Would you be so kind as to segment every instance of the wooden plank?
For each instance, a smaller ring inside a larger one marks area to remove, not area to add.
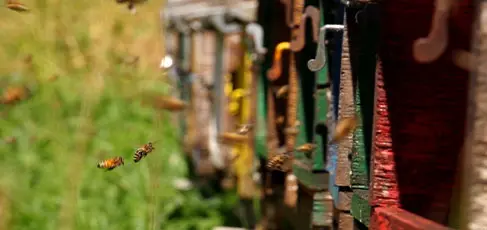
[[[335,185],[336,171],[337,157],[338,153],[337,152],[337,145],[328,145],[327,162],[326,170],[329,172],[329,178],[328,189],[330,192],[333,198],[335,204],[339,202],[339,187]],[[327,126],[333,129],[335,124],[334,119],[335,121],[335,116],[334,105],[333,101],[335,98],[332,94],[332,98],[330,98],[329,110],[327,114]],[[329,133],[328,137],[328,141],[330,141],[332,137],[332,133]]]
[[[371,230],[394,230],[398,229],[409,230],[448,230],[452,228],[446,227],[432,221],[399,208],[391,207],[393,208],[387,208],[379,207],[374,210],[374,214],[371,221],[375,224],[371,224]]]
[[[470,78],[467,123],[467,129],[466,138],[464,146],[464,167],[463,179],[466,185],[463,189],[462,210],[461,229],[478,230],[486,228],[487,224],[487,157],[485,149],[487,149],[487,136],[484,131],[487,130],[487,64],[487,4],[484,0],[479,3],[479,13],[474,32],[475,38],[473,48],[475,56],[475,67],[474,72]]]
[[[439,58],[427,64],[422,64],[413,59],[411,45],[418,39],[427,35],[431,24],[434,1],[409,0],[382,1],[381,6],[382,21],[381,26],[380,58],[383,63],[383,85],[384,93],[387,97],[387,105],[378,99],[375,148],[372,173],[376,174],[372,177],[373,203],[380,206],[399,205],[404,209],[428,219],[444,224],[447,222],[458,158],[464,141],[468,73],[452,64],[451,54],[454,49],[466,49],[470,48],[471,21],[473,14],[472,0],[458,2],[456,11],[462,13],[452,13],[449,19],[455,26],[449,26],[449,44]],[[387,114],[387,120],[380,118]],[[390,132],[386,134],[381,136],[381,132]],[[405,16],[411,19],[404,21]],[[378,138],[383,138],[383,142]]]
[[[358,189],[353,191],[352,201],[351,212],[352,216],[358,221],[368,227],[370,222],[371,210],[371,208],[369,204],[369,191],[367,190],[358,190]]]
[[[341,189],[338,193],[338,202],[335,202],[335,205],[338,210],[343,211],[350,211],[351,207],[352,201],[353,192],[350,190]]]
[[[353,230],[354,228],[354,217],[349,213],[344,212],[340,212],[339,214],[338,212],[338,219],[337,223],[338,227],[338,230]]]
[[[352,189],[369,189],[369,178],[370,172],[369,168],[371,152],[372,130],[373,123],[375,76],[375,70],[379,33],[380,15],[377,11],[378,5],[368,5],[366,9],[354,8],[347,8],[347,16],[348,35],[350,46],[350,56],[353,76],[354,80],[355,112],[359,119],[356,129],[353,136],[353,142],[351,162],[351,170],[352,172],[350,181]]]
[[[375,91],[376,95],[374,130],[373,139],[372,166],[371,191],[371,198],[370,203],[372,206],[387,205],[399,206],[399,189],[397,184],[397,180],[395,172],[395,168],[394,153],[392,147],[392,138],[391,140],[389,113],[388,109],[386,91],[384,90],[384,86],[381,61],[378,59],[376,74],[376,87]]]
[[[315,93],[314,98],[315,102],[314,109],[315,109],[313,131],[313,141],[317,146],[313,155],[313,170],[326,170],[326,160],[327,142],[328,128],[325,124],[327,120],[328,107],[330,102],[327,96],[330,92],[330,88],[325,89],[321,89],[317,86],[322,85],[329,83],[330,76],[329,75],[329,69],[327,64],[325,64],[324,68],[319,71],[315,74]],[[320,16],[320,27],[325,24],[325,20],[324,13],[325,9],[322,2],[319,2]],[[317,30],[315,33],[319,33]],[[310,60],[304,60],[307,62]]]
[[[333,222],[333,203],[332,198],[329,192],[316,192],[313,196],[313,202],[312,223],[312,227],[322,227],[327,226],[331,227],[331,226]]]
[[[348,38],[347,27],[345,27],[343,39],[342,62],[342,67],[341,71],[339,100],[338,115],[339,120],[345,117],[351,117],[355,116],[354,95],[352,73],[350,61],[349,45]],[[338,153],[336,173],[335,184],[338,186],[350,186],[351,163],[349,159],[352,151],[353,139],[353,134],[351,133],[338,144]]]

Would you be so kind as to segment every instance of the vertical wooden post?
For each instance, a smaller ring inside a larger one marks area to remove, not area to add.
[[[478,6],[479,13],[477,17],[477,21],[474,30],[474,42],[473,49],[475,65],[475,69],[470,78],[468,108],[466,138],[464,145],[464,174],[463,179],[464,183],[462,212],[462,216],[460,229],[473,230],[485,229],[487,225],[487,137],[486,131],[487,129],[487,3],[484,1],[479,1]]]

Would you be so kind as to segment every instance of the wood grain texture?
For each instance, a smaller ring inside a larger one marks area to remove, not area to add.
[[[369,204],[369,191],[367,190],[361,190],[357,189],[353,191],[352,202],[351,211],[350,211],[353,217],[359,222],[368,227],[370,222],[371,212],[371,208]]]
[[[358,8],[347,8],[347,22],[351,61],[354,82],[355,111],[358,118],[357,128],[354,133],[353,138],[351,176],[351,185],[352,189],[368,189],[370,172],[369,168],[372,145],[371,146],[372,138],[373,117],[375,78],[375,71],[377,51],[379,40],[379,29],[381,21],[378,10],[380,6],[374,5],[367,5],[367,7],[362,9]]]
[[[478,20],[474,28],[475,36],[473,51],[476,56],[475,71],[471,76],[469,89],[470,93],[468,102],[467,131],[465,143],[465,164],[464,181],[467,182],[464,191],[465,208],[460,212],[463,214],[461,229],[478,230],[485,229],[487,225],[487,156],[486,152],[487,146],[487,136],[485,132],[487,129],[487,2],[480,2]]]
[[[338,194],[338,202],[335,202],[335,206],[338,210],[343,211],[350,211],[352,203],[352,199],[353,193],[352,191],[339,191]]]
[[[367,159],[367,154],[365,149],[364,130],[363,126],[364,116],[362,115],[360,94],[360,90],[358,87],[355,94],[355,105],[357,117],[359,117],[357,127],[353,135],[353,139],[351,171],[351,185],[352,189],[369,189],[369,180],[368,176],[369,172],[369,163]]]
[[[464,140],[468,83],[468,73],[452,64],[452,51],[458,49],[468,50],[471,42],[471,28],[474,8],[471,0],[459,1],[449,19],[449,41],[447,49],[437,60],[428,64],[421,64],[413,59],[411,45],[415,40],[428,35],[430,28],[434,1],[414,0],[397,0],[381,2],[382,14],[381,39],[379,55],[383,68],[383,88],[387,97],[388,125],[380,128],[380,122],[376,124],[376,134],[390,129],[391,143],[384,145],[394,151],[384,151],[380,154],[376,153],[372,172],[376,174],[373,179],[374,201],[377,205],[400,205],[403,209],[442,224],[447,224],[451,196],[457,165]],[[381,158],[385,161],[379,165],[375,163]],[[375,142],[376,146],[380,145],[380,139],[376,138]],[[384,110],[379,103],[378,110]],[[411,20],[404,20],[407,16]],[[383,179],[383,183],[376,183]]]
[[[340,212],[338,215],[338,219],[337,223],[338,227],[338,230],[353,230],[354,228],[354,217],[349,213],[344,212]]]
[[[331,195],[329,192],[316,192],[313,196],[313,202],[312,223],[312,227],[318,227],[331,226],[333,221],[333,203]]]
[[[342,58],[342,67],[341,71],[339,100],[338,119],[349,117],[353,117],[355,115],[354,96],[353,83],[348,41],[347,28],[344,28]],[[350,186],[351,163],[349,159],[352,151],[353,137],[353,133],[351,133],[338,144],[338,153],[335,184],[338,186]]]
[[[395,172],[395,168],[394,153],[392,147],[392,140],[390,130],[389,110],[387,103],[387,97],[384,86],[381,60],[378,60],[376,74],[376,87],[375,91],[376,95],[374,135],[373,138],[373,145],[372,168],[371,172],[372,176],[371,181],[371,196],[370,205],[375,206],[390,205],[395,206],[399,206],[399,189],[397,184],[397,180]]]
[[[328,145],[327,154],[327,161],[326,169],[329,173],[329,178],[328,189],[333,197],[334,203],[339,203],[339,187],[335,185],[336,172],[337,156],[337,145]],[[332,130],[335,124],[335,108],[333,100],[335,99],[335,95],[331,95],[329,103],[329,107],[327,115],[327,126]],[[332,138],[332,134],[331,131],[328,135],[327,139],[329,142]]]
[[[369,229],[374,230],[394,230],[398,229],[409,230],[449,230],[450,228],[441,225],[432,221],[399,208],[387,208],[379,207],[374,210],[374,214],[372,218],[372,222]]]

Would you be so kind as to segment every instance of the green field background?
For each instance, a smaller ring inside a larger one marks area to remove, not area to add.
[[[0,105],[0,229],[16,230],[25,229],[96,230],[207,229],[225,222],[222,212],[229,212],[231,205],[234,201],[232,196],[203,200],[196,191],[179,192],[172,185],[175,178],[186,176],[186,165],[180,152],[178,128],[174,126],[173,115],[143,103],[147,94],[168,94],[172,88],[166,82],[167,75],[159,69],[159,63],[164,53],[164,43],[159,13],[164,1],[151,1],[138,7],[136,15],[131,15],[125,7],[110,0],[71,1],[51,0],[23,0],[31,11],[22,13],[9,10],[5,7],[0,8],[0,89],[4,90],[7,86],[26,85],[32,89],[32,98],[13,106]],[[132,163],[132,155],[135,149],[148,141],[157,141],[154,152],[137,164]],[[96,168],[97,161],[114,156],[124,156],[126,165],[108,172]],[[124,62],[137,55],[140,62],[135,66]],[[25,61],[28,56],[33,57],[30,63]],[[16,142],[7,142],[14,137]]]

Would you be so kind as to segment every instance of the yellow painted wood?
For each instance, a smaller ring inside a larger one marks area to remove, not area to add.
[[[252,178],[252,167],[254,159],[254,151],[253,146],[250,145],[250,142],[235,144],[232,151],[239,156],[234,165],[237,178],[237,189],[240,196],[244,198],[252,198],[255,194],[256,188]],[[248,123],[253,115],[254,111],[251,111],[251,97],[248,96],[247,92],[250,92],[252,84],[252,75],[251,68],[252,62],[249,54],[245,54],[244,59],[237,78],[237,84],[239,88],[232,91],[232,95],[240,102],[237,116],[240,124],[244,124]]]

